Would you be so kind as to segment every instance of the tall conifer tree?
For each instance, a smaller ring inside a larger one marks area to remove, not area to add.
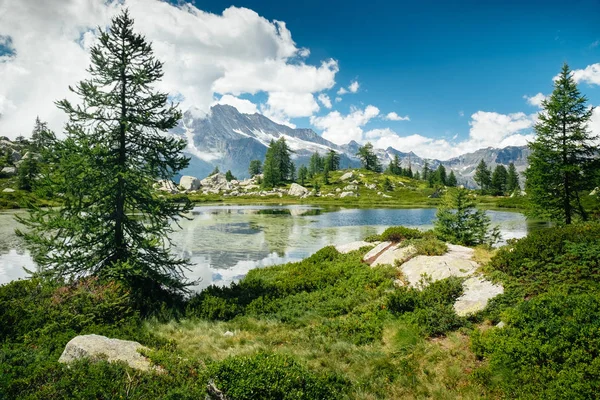
[[[596,138],[588,131],[588,123],[592,115],[592,108],[587,105],[587,98],[580,93],[568,65],[564,64],[560,73],[554,84],[554,89],[550,97],[544,100],[542,104],[544,110],[540,113],[538,122],[535,126],[536,138],[530,145],[529,167],[526,173],[526,188],[531,200],[534,215],[570,224],[577,213],[585,220],[587,216],[580,200],[579,192],[592,184],[585,176],[592,165],[594,154],[597,149],[592,144]]]
[[[106,31],[100,30],[98,42],[91,50],[90,78],[70,89],[82,99],[77,105],[65,100],[57,102],[58,107],[68,114],[69,120],[66,126],[66,139],[55,144],[53,162],[39,183],[62,195],[63,206],[57,209],[32,209],[29,217],[20,219],[29,229],[23,235],[31,246],[36,261],[46,271],[57,277],[74,278],[90,274],[118,280],[127,284],[138,300],[156,299],[158,294],[186,292],[187,284],[184,273],[189,263],[171,254],[169,235],[173,230],[173,223],[192,207],[190,203],[174,200],[157,192],[153,187],[157,179],[168,179],[188,165],[190,160],[181,155],[186,142],[163,134],[176,126],[182,115],[175,106],[168,103],[168,94],[155,91],[153,86],[163,75],[163,64],[154,57],[151,46],[144,37],[133,32],[133,22],[127,10],[112,19],[111,27]]]

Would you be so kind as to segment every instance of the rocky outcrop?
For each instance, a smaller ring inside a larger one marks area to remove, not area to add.
[[[201,188],[201,182],[198,178],[191,176],[182,176],[180,180],[179,186],[181,186],[184,190],[188,191],[197,190]]]
[[[310,191],[306,188],[298,184],[294,183],[292,183],[292,184],[289,190],[288,189],[288,193],[290,196],[301,197],[306,196],[309,192]]]
[[[408,261],[401,266],[402,271],[411,286],[418,287],[420,283],[422,276],[426,275],[435,281],[447,278],[451,276],[463,277],[472,275],[478,267],[477,263],[471,260],[474,250],[467,247],[448,244],[448,252],[441,256],[417,256]]]
[[[416,248],[413,246],[408,246],[402,247],[398,246],[393,246],[389,248],[379,255],[371,264],[372,267],[388,264],[393,266],[397,263],[401,264],[405,262],[411,258],[416,254]]]
[[[344,174],[340,177],[340,180],[345,181],[353,178],[353,172],[351,171]]]
[[[475,313],[485,308],[489,300],[499,295],[504,293],[503,287],[492,283],[478,276],[473,276],[463,282],[463,295],[457,299],[454,305],[454,308],[457,315],[461,316],[465,316],[469,314]]]
[[[150,361],[139,353],[139,350],[149,350],[138,342],[116,339],[112,339],[98,335],[92,334],[77,336],[69,341],[58,361],[62,363],[70,363],[83,358],[88,358],[93,361],[107,360],[109,362],[125,362],[131,368],[144,371],[148,371],[152,370],[159,371],[160,369],[153,366]]]
[[[12,176],[16,175],[17,171],[17,168],[15,167],[5,167],[0,170],[0,172],[1,174],[7,176]]]
[[[169,180],[159,180],[156,185],[156,187],[158,190],[167,192],[173,194],[179,193],[177,186],[173,181]]]
[[[358,197],[358,195],[356,193],[352,192],[342,192],[339,197],[341,198],[350,197]]]

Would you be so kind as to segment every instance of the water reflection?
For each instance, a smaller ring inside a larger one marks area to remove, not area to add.
[[[189,215],[189,219],[179,221],[182,228],[172,235],[175,251],[181,256],[189,258],[194,265],[187,275],[190,280],[200,280],[197,291],[211,284],[223,285],[239,279],[252,269],[303,259],[324,246],[340,244],[362,239],[369,235],[380,233],[388,226],[401,225],[429,229],[436,214],[434,209],[324,209],[307,206],[203,206],[195,208]],[[1,213],[0,218],[0,284],[27,276],[22,267],[32,270],[35,266],[28,252],[24,249],[20,238],[13,234],[18,225],[14,218],[14,213]],[[545,224],[526,220],[523,215],[510,212],[488,211],[493,223],[499,225],[504,239],[523,237],[530,231],[542,228]]]

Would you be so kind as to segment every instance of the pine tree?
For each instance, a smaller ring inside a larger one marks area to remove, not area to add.
[[[418,170],[414,173],[414,179],[418,181],[419,180],[421,180],[421,176]]]
[[[323,174],[323,184],[325,185],[329,185],[329,164],[327,163],[325,163]]]
[[[211,176],[216,175],[220,173],[219,167],[217,166],[215,166],[215,168],[213,170],[208,176]]]
[[[329,171],[336,171],[339,169],[340,163],[340,157],[338,153],[333,150],[330,150],[325,158],[325,164],[329,169]]]
[[[276,185],[281,183],[290,179],[293,164],[292,162],[291,155],[292,151],[287,144],[283,135],[275,143],[275,147],[274,160],[277,172],[277,176]]]
[[[508,173],[506,169],[502,164],[498,164],[494,170],[491,179],[491,188],[494,195],[502,195],[506,192],[507,188],[507,181]]]
[[[237,179],[232,173],[230,170],[227,170],[225,176],[226,180],[229,182],[233,180],[237,180]]]
[[[451,170],[447,180],[447,186],[452,187],[456,187],[457,185],[457,180],[455,174],[453,170]]]
[[[478,165],[475,173],[474,178],[475,182],[479,185],[482,192],[486,191],[490,188],[491,182],[491,172],[484,160],[482,159]]]
[[[291,182],[296,182],[297,178],[296,170],[296,166],[295,163],[291,162],[290,168],[290,172],[289,179]]]
[[[424,164],[421,174],[421,179],[425,181],[428,181],[431,172],[428,161],[425,161]]]
[[[163,64],[154,58],[151,46],[144,37],[133,32],[133,21],[126,10],[114,19],[108,31],[100,30],[98,42],[91,50],[90,77],[71,90],[83,100],[77,107],[66,100],[58,101],[57,106],[68,114],[69,122],[66,126],[66,139],[55,144],[56,157],[40,183],[62,194],[63,206],[59,209],[32,209],[28,217],[19,219],[28,227],[27,233],[19,232],[27,241],[37,262],[45,272],[54,276],[69,279],[90,275],[119,280],[128,286],[134,299],[139,302],[157,300],[162,296],[187,292],[187,284],[184,273],[189,263],[170,254],[169,234],[173,231],[172,224],[191,208],[191,203],[158,194],[154,188],[156,179],[168,179],[188,165],[189,160],[181,155],[186,142],[163,134],[176,126],[182,115],[175,106],[167,104],[168,94],[154,91],[153,84],[163,76]]]
[[[277,170],[277,166],[275,158],[276,148],[276,143],[272,139],[266,153],[265,158],[263,165],[263,178],[262,185],[266,188],[273,188],[279,183],[278,178],[279,174]]]
[[[445,186],[447,182],[447,177],[446,170],[444,166],[440,164],[435,172],[435,177],[434,179],[436,184]]]
[[[356,155],[360,158],[363,168],[370,171],[377,172],[382,172],[382,168],[380,163],[373,149],[373,145],[369,142],[364,145],[365,146],[360,147],[358,152]]]
[[[499,240],[500,236],[498,227],[490,228],[491,222],[485,211],[476,209],[475,201],[467,189],[457,189],[447,193],[440,207],[438,208],[434,224],[436,232],[441,239],[454,243],[469,246],[484,244],[492,245]]]
[[[554,89],[550,97],[542,102],[544,111],[540,113],[535,128],[537,135],[534,141],[530,144],[529,168],[526,172],[526,189],[533,206],[532,213],[536,216],[570,224],[576,214],[586,219],[587,215],[580,201],[579,192],[589,187],[593,183],[586,179],[586,175],[592,165],[593,156],[597,149],[593,144],[596,137],[592,136],[588,130],[588,123],[592,115],[592,108],[587,105],[587,98],[580,94],[568,65],[564,64],[558,78],[554,83]]]
[[[53,146],[56,141],[56,137],[54,133],[48,127],[46,122],[42,122],[39,117],[36,117],[34,128],[32,132],[31,141],[32,150],[39,153],[43,151],[48,150]]]
[[[262,162],[259,160],[252,160],[249,165],[249,169],[248,170],[250,177],[253,177],[262,173]]]
[[[298,179],[300,182],[300,184],[304,186],[307,178],[308,178],[308,170],[306,166],[302,164],[298,170]]]
[[[520,190],[519,176],[516,170],[514,163],[510,163],[509,165],[507,179],[507,187],[506,189],[508,193],[512,193],[516,190]]]
[[[308,173],[309,177],[313,177],[317,174],[321,173],[323,170],[325,162],[318,152],[314,152],[316,153],[313,153],[309,161]]]
[[[18,173],[18,188],[22,190],[28,191],[32,191],[34,183],[36,178],[40,172],[40,163],[35,155],[31,155],[28,157],[24,158],[19,166]]]

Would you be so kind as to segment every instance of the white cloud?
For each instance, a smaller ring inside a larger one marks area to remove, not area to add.
[[[318,95],[318,99],[324,107],[330,109],[332,108],[332,104],[331,100],[327,94],[323,93],[322,93]]]
[[[338,103],[342,101],[342,98],[340,97],[336,97],[335,100],[336,103]]]
[[[54,101],[65,97],[73,99],[67,87],[76,84],[87,76],[86,69],[89,64],[89,47],[94,39],[94,31],[97,26],[107,26],[110,20],[123,6],[128,7],[135,22],[135,30],[143,34],[152,42],[156,57],[165,62],[164,78],[156,87],[182,99],[181,106],[184,110],[193,107],[205,112],[214,102],[215,94],[236,96],[266,92],[270,94],[289,93],[304,99],[334,86],[339,64],[334,60],[326,60],[317,65],[307,64],[304,60],[310,53],[308,49],[297,47],[284,22],[267,20],[250,9],[231,7],[219,15],[202,11],[190,4],[181,2],[176,6],[160,0],[49,0],[42,2],[35,0],[0,0],[0,37],[11,38],[15,53],[13,57],[3,56],[0,60],[0,74],[2,81],[0,88],[0,134],[13,137],[30,132],[36,115],[49,122],[51,128],[60,131],[65,120],[64,114],[55,108]],[[279,102],[276,110],[289,119],[294,114],[305,114],[297,107]]]
[[[289,118],[304,117],[309,117],[319,110],[319,106],[314,97],[311,93],[276,92],[270,92],[266,106],[261,107],[263,114],[277,122],[291,126],[294,125],[289,122]]]
[[[360,85],[358,81],[352,81],[350,85],[347,88],[343,87],[339,87],[341,88],[337,91],[337,95],[340,96],[350,93],[357,93],[359,89]]]
[[[323,130],[322,136],[326,139],[338,144],[346,144],[352,140],[363,141],[363,131],[362,127],[366,125],[369,121],[379,115],[379,109],[369,104],[364,110],[356,109],[351,110],[350,114],[344,116],[338,111],[333,111],[322,117],[311,117],[310,121],[313,126]]]
[[[252,102],[246,99],[241,99],[231,95],[224,95],[218,100],[212,104],[220,104],[229,105],[235,107],[240,113],[247,114],[253,114],[258,112],[257,106]]]
[[[540,108],[542,107],[542,103],[546,98],[547,97],[541,92],[531,97],[524,95],[523,97],[527,102],[529,104],[536,107]]]
[[[384,129],[375,129],[365,133],[364,141],[371,141],[376,148],[386,149],[392,147],[397,150],[405,152],[413,151],[421,157],[442,159],[461,154],[453,150],[451,144],[447,141],[443,139],[434,139],[416,134],[405,136],[400,136],[395,132],[388,128]]]
[[[587,66],[586,68],[577,70],[573,70],[573,79],[578,83],[584,82],[593,85],[600,85],[600,63],[595,63],[597,64],[592,64]],[[554,81],[557,79],[558,75],[554,77]]]
[[[398,115],[396,112],[389,112],[384,118],[384,119],[392,121],[410,121],[410,119],[408,115],[403,117]]]

